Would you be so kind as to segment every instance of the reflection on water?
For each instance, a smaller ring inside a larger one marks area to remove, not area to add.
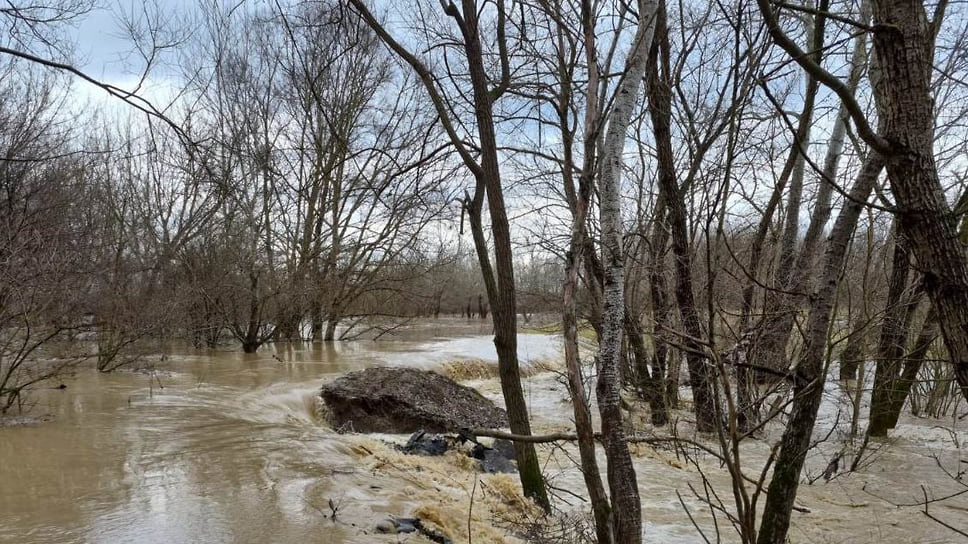
[[[52,423],[0,429],[0,541],[25,542],[185,543],[192,542],[372,542],[350,524],[352,517],[381,512],[401,514],[385,493],[369,492],[394,485],[360,471],[347,438],[333,433],[313,420],[315,395],[326,377],[367,366],[402,365],[429,367],[454,358],[495,359],[488,329],[476,321],[444,320],[408,328],[405,337],[337,344],[295,344],[248,355],[235,351],[201,351],[174,349],[158,374],[163,389],[145,373],[121,372],[105,375],[81,369],[64,390],[36,391],[34,413],[54,415]],[[556,340],[547,336],[521,335],[521,358],[553,357],[560,349]],[[341,497],[348,505],[342,514],[347,524],[325,523],[328,498]]]

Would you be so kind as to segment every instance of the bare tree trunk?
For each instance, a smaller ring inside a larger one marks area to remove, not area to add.
[[[588,399],[585,392],[578,347],[577,316],[575,293],[578,283],[578,272],[581,262],[584,244],[583,236],[591,185],[590,180],[580,182],[572,225],[571,242],[566,256],[565,279],[563,294],[563,318],[562,318],[565,358],[569,390],[572,400],[582,471],[595,519],[596,534],[599,542],[608,543],[613,542],[611,528],[611,507],[603,486],[597,462],[595,451],[594,433]]]
[[[795,319],[797,301],[783,292],[790,289],[795,260],[805,163],[804,153],[808,147],[819,83],[815,77],[807,76],[804,100],[790,153],[781,176],[784,186],[789,179],[789,190],[786,216],[778,250],[779,259],[774,277],[774,286],[779,290],[768,290],[765,295],[762,315],[756,327],[755,340],[750,347],[749,360],[754,367],[760,366],[784,371],[789,367],[786,349]],[[813,18],[813,28],[808,28],[811,45],[811,56],[814,62],[820,63],[823,49],[826,17],[819,15]],[[821,10],[827,10],[827,3],[821,2]],[[759,418],[757,414],[748,414],[754,421]]]
[[[339,317],[332,315],[327,318],[325,332],[323,338],[323,342],[334,342],[336,339],[335,335],[339,321]]]
[[[830,217],[833,184],[836,180],[844,143],[849,115],[846,104],[841,102],[828,144],[815,205],[800,251],[795,251],[794,241],[798,226],[794,212],[799,210],[799,203],[788,212],[780,263],[776,276],[782,291],[772,292],[766,296],[764,312],[765,326],[756,339],[752,363],[768,365],[773,361],[785,359],[787,346],[802,299],[796,294],[807,290],[822,232]],[[851,58],[851,68],[846,86],[851,93],[857,88],[867,63],[866,34],[859,34],[855,40]],[[812,118],[813,104],[819,84],[815,77],[808,80],[807,96],[798,130],[798,137],[809,135],[809,126],[805,126]],[[799,141],[793,143],[798,155],[792,185],[801,185],[804,173],[804,158],[801,151],[806,148],[807,141]],[[825,18],[818,16],[813,35],[813,49],[817,52],[822,48]],[[860,10],[860,21],[866,23],[871,19],[871,0],[862,0]],[[740,381],[740,393],[748,391],[748,380]],[[849,365],[843,371],[856,373],[856,367]],[[743,419],[756,418],[756,414],[747,413]],[[818,53],[813,58],[819,63]]]
[[[503,196],[492,113],[492,100],[484,67],[478,26],[476,1],[463,0],[463,23],[464,43],[470,70],[478,129],[481,141],[481,171],[477,181],[486,191],[495,254],[496,286],[493,281],[486,282],[495,333],[494,341],[498,357],[500,378],[511,430],[516,434],[531,435],[531,429],[522,387],[517,355],[517,335],[516,300],[510,230]],[[547,510],[550,506],[534,445],[515,443],[516,458],[524,493]],[[481,245],[482,237],[475,236],[479,256],[486,254],[487,248]],[[491,277],[492,271],[489,263],[482,259],[481,264],[485,276]],[[480,216],[478,207],[478,228],[480,228]]]
[[[846,104],[841,101],[827,145],[816,201],[806,233],[794,267],[791,271],[793,279],[787,283],[794,285],[802,286],[805,277],[809,277],[822,237],[823,230],[830,218],[832,207],[832,194],[837,177],[848,125],[849,115]],[[854,93],[865,71],[867,64],[867,33],[859,33],[854,40],[850,63],[850,71],[847,82],[847,88]],[[866,24],[870,21],[872,0],[861,0],[859,21]]]
[[[259,277],[258,273],[254,271],[250,271],[249,276],[250,281],[249,298],[249,314],[244,335],[242,339],[242,348],[245,353],[255,353],[262,343],[260,336],[260,327],[261,321],[258,289]]]
[[[805,329],[805,344],[794,372],[794,394],[791,415],[782,436],[780,449],[774,465],[774,473],[769,485],[760,528],[756,544],[785,544],[793,506],[805,457],[811,443],[813,430],[823,393],[825,356],[827,352],[827,336],[837,284],[844,264],[847,247],[862,209],[884,165],[883,159],[876,152],[870,152],[857,178],[828,238],[820,272],[810,296],[810,308]]]
[[[678,378],[670,375],[668,362],[669,356],[669,347],[666,339],[668,333],[665,329],[671,328],[672,310],[668,301],[664,262],[665,250],[668,239],[667,229],[665,228],[664,211],[654,219],[653,235],[651,242],[649,269],[649,283],[654,325],[652,331],[654,347],[652,364],[653,370],[653,381],[659,380],[659,387],[663,387],[663,404],[668,408],[676,408],[678,404]]]
[[[863,363],[866,359],[867,352],[866,345],[866,317],[862,315],[853,320],[845,348],[841,352],[839,356],[839,378],[842,381],[853,380],[858,380],[858,373]]]
[[[809,225],[800,250],[796,251],[795,243],[798,230],[799,193],[794,201],[792,194],[796,186],[798,194],[802,186],[805,166],[803,153],[799,153],[791,184],[791,199],[780,250],[780,260],[776,274],[781,290],[768,293],[765,303],[764,315],[770,324],[758,340],[759,364],[768,364],[772,360],[781,360],[785,358],[785,350],[794,327],[795,317],[803,299],[794,293],[805,292],[823,229],[830,217],[832,191],[838,170],[846,133],[848,115],[845,104],[841,103],[829,140],[820,181],[820,187]],[[856,90],[866,65],[866,34],[860,34],[855,40],[851,60],[851,69],[847,83],[848,88],[852,93]],[[819,17],[813,47],[818,50],[822,47],[823,39],[824,19]],[[861,3],[860,20],[866,24],[870,19],[871,2],[866,0]],[[812,89],[814,97],[819,83],[812,78]],[[802,141],[797,146],[806,149],[808,141]],[[809,126],[805,132],[809,136]]]
[[[638,319],[632,316],[631,312],[627,307],[624,319],[624,327],[633,356],[637,381],[637,386],[641,388],[645,398],[650,403],[651,421],[653,425],[665,425],[668,421],[668,412],[665,399],[664,381],[658,367],[650,369],[648,365],[650,359],[645,345],[643,332]]]
[[[916,382],[927,351],[938,335],[938,326],[936,312],[931,309],[925,319],[920,332],[909,353],[904,356],[904,364],[900,375],[891,391],[890,402],[885,420],[888,428],[895,428],[901,412],[909,396],[912,385]]]
[[[648,69],[647,91],[658,158],[658,179],[661,197],[668,212],[668,224],[671,231],[672,247],[675,259],[675,294],[685,335],[682,341],[686,348],[686,359],[693,396],[698,430],[708,432],[715,428],[717,419],[716,399],[710,381],[708,362],[702,355],[704,348],[701,342],[704,335],[695,301],[692,280],[692,256],[688,233],[686,206],[676,178],[671,132],[671,90],[669,78],[669,48],[664,3],[658,9],[656,27],[656,38],[653,46]]]
[[[872,69],[871,76],[878,113],[878,128],[875,132],[862,109],[844,83],[811,59],[784,33],[768,0],[756,0],[772,37],[805,71],[821,80],[846,103],[859,135],[874,149],[885,157],[885,164],[900,218],[900,226],[921,269],[925,270],[924,288],[938,312],[939,322],[962,394],[968,399],[968,310],[968,258],[957,235],[955,219],[947,203],[939,178],[933,150],[935,115],[931,85],[936,37],[948,2],[936,4],[934,21],[929,22],[923,3],[912,0],[883,0],[874,4],[874,60],[881,75],[877,77]]]
[[[907,334],[913,315],[913,302],[908,291],[911,266],[909,253],[900,234],[895,227],[893,239],[893,250],[891,275],[888,282],[888,293],[882,321],[877,353],[874,382],[870,407],[870,420],[868,431],[869,436],[886,436],[889,428],[893,426],[891,422],[891,400],[897,396],[894,389],[899,381]]]
[[[579,352],[577,308],[575,297],[578,286],[580,269],[585,256],[584,251],[587,246],[586,224],[592,191],[597,142],[602,120],[598,107],[598,91],[600,83],[597,71],[591,70],[587,87],[584,129],[585,134],[583,166],[576,191],[574,180],[574,157],[572,151],[574,136],[569,119],[573,92],[572,81],[569,77],[562,77],[560,100],[558,111],[563,140],[564,159],[562,169],[564,187],[572,216],[571,235],[569,249],[565,261],[565,276],[562,300],[563,311],[562,322],[564,341],[564,351],[569,390],[572,401],[582,472],[594,516],[596,536],[599,543],[609,544],[613,542],[611,505],[602,481],[596,455],[596,447],[589,401],[585,389]],[[597,54],[594,31],[593,13],[589,1],[582,2],[581,18],[586,57],[593,66]],[[559,58],[561,72],[565,74],[564,60]],[[563,30],[558,27],[559,36]]]
[[[474,0],[462,0],[460,9],[453,1],[441,3],[445,13],[455,21],[462,35],[464,53],[467,60],[479,141],[479,162],[468,149],[452,123],[450,110],[438,88],[434,76],[422,62],[391,36],[373,16],[362,0],[350,0],[352,6],[385,43],[416,72],[431,99],[438,117],[452,144],[476,180],[474,197],[465,199],[465,207],[468,211],[477,255],[491,307],[500,378],[511,430],[514,434],[531,435],[531,430],[521,382],[517,356],[516,301],[509,226],[503,194],[492,108],[495,101],[509,86],[510,70],[502,68],[500,82],[493,90],[489,88],[489,79],[485,70],[478,17],[478,6]],[[523,492],[546,510],[551,509],[537,457],[533,444],[515,443],[515,454]],[[506,14],[504,2],[499,0],[495,5],[497,12],[497,35],[502,67],[508,67],[506,38],[504,32]],[[486,192],[495,257],[495,269],[492,269],[481,216]]]
[[[757,282],[767,238],[774,215],[781,202],[783,193],[799,155],[795,142],[763,213],[751,244],[750,255],[746,271],[748,277],[743,289],[740,326],[741,340],[737,348],[742,350],[741,359],[749,361],[749,365],[737,368],[738,425],[740,430],[746,430],[755,426],[759,420],[759,403],[755,384],[763,374],[755,371],[755,366],[762,364],[766,358],[760,355],[766,343],[775,342],[775,337],[769,327],[762,324],[772,325],[764,316],[754,324],[753,320]],[[798,127],[796,139],[802,137],[807,130],[806,114],[813,104],[806,102],[801,113],[801,122]],[[781,365],[772,360],[768,367],[774,369]]]
[[[323,332],[323,312],[322,305],[318,299],[316,299],[311,304],[310,317],[310,337],[315,342],[322,341],[324,337]]]
[[[640,83],[645,73],[654,32],[658,3],[654,0],[638,0],[639,25],[627,57],[623,77],[617,89],[602,149],[602,160],[599,180],[602,257],[604,269],[602,327],[599,349],[599,369],[597,395],[602,424],[602,431],[608,462],[607,473],[613,509],[613,535],[616,543],[633,544],[641,543],[641,510],[636,477],[626,440],[622,418],[620,391],[621,387],[619,368],[622,357],[622,336],[625,311],[623,226],[621,219],[620,184],[626,133],[639,92]]]
[[[943,13],[943,3],[933,22],[929,24],[923,3],[910,0],[876,2],[874,13],[877,26],[885,30],[873,33],[877,58],[885,75],[883,84],[874,87],[882,117],[880,135],[888,142],[891,152],[886,165],[893,193],[896,198],[901,229],[924,275],[923,285],[937,312],[940,326],[962,394],[968,399],[968,257],[957,235],[956,220],[948,205],[939,179],[933,151],[935,114],[931,86],[935,38]]]

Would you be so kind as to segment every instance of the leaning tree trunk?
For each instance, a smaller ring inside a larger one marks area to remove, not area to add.
[[[938,320],[962,394],[968,399],[968,257],[957,235],[955,218],[948,205],[939,179],[933,151],[935,112],[931,89],[934,43],[940,19],[929,24],[923,3],[910,0],[876,2],[874,44],[877,57],[886,76],[882,85],[874,87],[882,117],[880,134],[887,143],[891,152],[886,165],[892,192],[896,199],[901,229],[919,266],[924,272],[923,286],[937,312]]]
[[[796,316],[797,301],[784,292],[792,287],[789,282],[796,258],[796,243],[799,231],[799,217],[805,165],[805,153],[808,147],[819,85],[817,78],[808,76],[806,80],[803,103],[796,131],[787,160],[781,173],[782,184],[789,182],[786,216],[778,250],[778,262],[774,277],[775,290],[768,290],[764,296],[763,310],[754,332],[748,359],[753,368],[760,367],[785,372],[789,365],[787,361],[787,346]],[[811,57],[818,64],[822,58],[826,21],[826,17],[818,15],[812,19],[813,25],[807,31],[811,38]],[[740,419],[740,428],[758,421],[758,399],[744,399],[743,406],[747,409]],[[827,8],[827,3],[821,1],[820,8],[823,12]]]
[[[759,339],[757,360],[767,362],[784,358],[786,347],[793,332],[797,313],[802,303],[802,297],[797,293],[806,292],[822,232],[830,217],[833,186],[836,180],[845,139],[849,115],[846,104],[841,102],[830,136],[819,182],[820,186],[811,219],[799,251],[795,253],[793,244],[798,226],[792,214],[788,214],[780,262],[776,274],[782,290],[770,293],[766,298],[764,314],[770,321],[769,332]],[[857,89],[867,63],[866,35],[862,33],[855,39],[846,87],[851,93]],[[843,356],[841,361],[842,379],[856,374],[858,365],[852,360],[845,362]],[[802,184],[804,169],[804,158],[801,152],[791,186]],[[860,21],[866,24],[871,18],[871,0],[862,0],[860,10]],[[821,19],[814,34],[814,48],[818,50],[822,45],[822,34],[824,26]],[[848,347],[861,347],[858,342],[849,342]],[[813,80],[813,90],[815,95],[818,81]],[[853,356],[854,352],[847,349],[846,355]],[[806,142],[801,142],[798,147],[806,148]]]
[[[799,152],[794,144],[765,207],[750,247],[750,255],[746,271],[748,277],[742,292],[740,328],[741,338],[736,348],[743,351],[739,358],[747,362],[748,366],[737,367],[737,398],[738,410],[737,417],[739,429],[744,431],[755,427],[759,419],[758,399],[755,384],[760,375],[754,368],[757,363],[763,360],[757,354],[762,319],[753,324],[753,317],[759,272],[763,261],[766,242],[775,213],[781,203],[784,190],[794,168]],[[805,122],[801,122],[796,137],[799,141],[806,133],[807,127]],[[800,118],[805,121],[808,106],[812,109],[810,102],[804,104]],[[775,369],[777,364],[768,366]]]
[[[791,514],[805,457],[811,443],[813,430],[823,393],[825,355],[827,351],[827,332],[830,324],[833,302],[849,242],[862,209],[883,167],[883,158],[871,151],[829,235],[820,270],[820,274],[811,293],[803,350],[793,375],[793,402],[791,414],[781,440],[779,453],[774,464],[774,473],[769,485],[760,528],[756,544],[785,544],[788,531]]]
[[[603,486],[596,457],[593,426],[588,399],[584,387],[579,353],[577,311],[575,297],[578,284],[578,274],[582,258],[584,243],[583,236],[590,192],[590,182],[581,182],[579,188],[573,220],[569,251],[566,256],[565,279],[563,294],[563,322],[564,349],[569,391],[572,399],[582,472],[593,511],[598,541],[607,544],[613,541],[611,527],[611,507]]]
[[[490,217],[492,238],[495,256],[493,272],[487,257],[488,250],[484,239],[479,204],[476,210],[477,217],[472,219],[472,227],[476,221],[475,243],[483,274],[493,279],[485,282],[487,288],[495,334],[494,341],[498,357],[499,373],[511,430],[515,434],[530,435],[531,431],[527,408],[521,382],[517,353],[517,311],[512,252],[509,223],[504,200],[492,111],[492,99],[484,66],[484,56],[482,52],[476,3],[472,0],[463,0],[463,37],[473,91],[474,109],[480,139],[481,163],[477,182],[485,189]],[[547,510],[550,506],[534,444],[515,443],[515,454],[524,493]],[[475,199],[480,205],[480,198]]]
[[[473,0],[462,0],[460,9],[454,2],[442,2],[444,12],[456,21],[462,36],[473,100],[473,106],[479,139],[479,163],[456,130],[451,118],[452,111],[438,88],[435,75],[421,61],[390,35],[376,19],[362,0],[348,0],[351,5],[383,42],[413,69],[426,89],[437,115],[453,146],[475,178],[475,198],[464,201],[471,224],[476,252],[490,303],[495,334],[494,341],[498,357],[499,374],[511,430],[514,434],[531,435],[531,430],[521,382],[517,356],[516,303],[509,223],[505,207],[492,109],[494,99],[503,92],[500,85],[492,96],[481,43],[477,3]],[[534,445],[518,441],[515,445],[515,455],[524,494],[547,510],[551,509]],[[485,192],[487,198],[495,257],[495,268],[491,267],[488,243],[483,230],[482,209]],[[499,2],[498,40],[503,40],[504,16],[503,3]],[[509,72],[502,75],[503,89],[508,84]],[[501,43],[502,57],[506,56],[505,43]]]
[[[895,428],[901,412],[909,396],[912,385],[916,382],[925,358],[927,351],[938,335],[938,325],[934,309],[930,309],[922,326],[921,330],[910,351],[904,357],[904,364],[900,375],[891,391],[891,396],[886,419],[888,428]]]
[[[562,298],[562,321],[565,360],[569,391],[571,396],[582,472],[594,516],[596,537],[599,543],[608,544],[613,542],[610,502],[602,481],[598,464],[590,404],[585,389],[579,350],[576,294],[579,286],[579,275],[587,244],[585,227],[592,190],[597,136],[601,121],[597,106],[597,96],[600,83],[597,72],[589,75],[584,125],[585,134],[583,166],[576,191],[574,180],[574,159],[572,148],[574,137],[569,119],[573,91],[571,78],[563,78],[558,112],[562,134],[564,159],[562,169],[564,187],[572,217],[570,245],[565,261],[565,275]],[[587,57],[592,59],[596,57],[593,16],[589,4],[583,4],[582,25]],[[562,65],[561,73],[566,71]]]
[[[848,104],[859,133],[884,161],[897,207],[901,229],[924,276],[923,286],[934,306],[962,393],[968,396],[968,259],[957,235],[954,215],[948,206],[939,179],[933,151],[935,113],[931,88],[935,40],[946,3],[940,3],[935,22],[928,23],[924,3],[913,0],[879,0],[874,7],[874,66],[871,76],[878,116],[878,131],[874,131],[860,106],[840,80],[809,59],[783,31],[768,0],[757,0],[757,4],[775,41],[810,74],[819,77]],[[810,376],[821,365],[814,360],[822,350],[809,344],[805,347],[804,366],[798,370],[801,384],[796,390],[793,411],[771,483],[758,543],[763,544],[781,544],[786,538],[793,498],[822,392],[822,376]],[[807,343],[811,341],[817,333],[812,311],[808,320]]]
[[[838,171],[847,129],[849,115],[846,104],[841,102],[827,146],[827,150],[821,172],[820,186],[809,224],[799,251],[793,260],[792,242],[797,227],[790,216],[784,233],[785,241],[777,274],[780,282],[781,290],[766,296],[764,314],[770,321],[767,333],[757,341],[757,353],[753,354],[753,364],[761,364],[784,358],[790,335],[793,331],[797,312],[803,302],[801,296],[794,294],[807,291],[822,233],[831,213],[831,198]],[[867,65],[866,34],[860,33],[854,42],[846,88],[852,93],[856,90]],[[814,78],[809,79],[807,93],[808,101],[804,104],[803,115],[810,111],[810,117],[802,117],[797,134],[809,135],[809,127],[803,124],[812,118],[813,103],[819,82]],[[813,49],[818,52],[823,45],[824,18],[819,18],[814,33]],[[798,153],[795,177],[799,176],[801,183],[804,169],[804,158],[801,151],[807,147],[805,142],[794,143]],[[871,16],[871,0],[862,0],[860,8],[860,22],[867,23]],[[848,366],[843,374],[856,373],[856,366]],[[819,61],[819,56],[815,54],[814,59]]]

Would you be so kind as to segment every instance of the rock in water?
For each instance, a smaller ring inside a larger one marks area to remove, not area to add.
[[[387,534],[412,533],[418,531],[414,524],[421,524],[418,518],[389,518],[380,522],[376,526],[376,531],[380,533]]]
[[[513,456],[507,457],[504,452],[495,448],[491,448],[478,444],[470,451],[470,456],[479,460],[482,471],[489,473],[513,473],[517,471],[515,466],[512,462]]]
[[[442,455],[448,450],[449,446],[446,439],[442,436],[438,435],[427,435],[424,430],[419,430],[412,435],[406,444],[400,449],[405,453],[415,455],[438,456]]]
[[[476,391],[433,372],[404,368],[371,368],[347,374],[323,386],[321,392],[328,412],[327,417],[334,427],[360,432],[411,433],[421,430],[431,433],[454,431],[464,428],[504,428],[507,424],[506,413]]]
[[[515,459],[515,452],[513,443],[511,441],[504,439],[495,439],[491,447],[491,448],[499,452],[503,456],[508,459]]]

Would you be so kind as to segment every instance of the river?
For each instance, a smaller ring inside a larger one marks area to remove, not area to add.
[[[32,414],[52,417],[48,423],[0,428],[0,541],[49,543],[326,542],[350,541],[357,536],[354,527],[322,522],[321,508],[328,511],[328,499],[343,500],[347,516],[357,515],[353,503],[367,502],[365,509],[403,514],[366,491],[379,484],[379,477],[339,478],[334,476],[355,475],[359,464],[350,449],[354,438],[335,434],[313,418],[315,398],[322,382],[335,375],[368,366],[403,365],[423,367],[458,358],[489,358],[493,347],[481,326],[446,321],[408,329],[406,339],[289,346],[279,352],[269,348],[249,356],[236,350],[197,352],[177,349],[159,366],[156,375],[134,372],[99,373],[83,368],[64,381],[68,389],[34,392]],[[559,349],[550,336],[521,335],[522,353],[546,358]]]
[[[387,446],[377,437],[337,434],[315,418],[316,396],[322,382],[353,369],[382,365],[434,368],[453,360],[494,360],[488,326],[456,319],[422,323],[379,341],[269,347],[249,356],[236,350],[202,351],[173,347],[154,374],[127,371],[103,374],[82,367],[66,380],[67,389],[35,391],[32,412],[49,422],[0,428],[0,541],[23,543],[223,543],[398,542],[397,536],[372,535],[376,522],[389,516],[434,516],[466,542],[467,511],[474,508],[474,542],[501,541],[509,531],[493,518],[515,499],[512,476],[498,475],[482,479],[453,456],[431,460],[409,459]],[[919,483],[940,494],[959,487],[937,469],[932,451],[957,467],[961,457],[958,432],[949,444],[927,424],[908,424],[910,437],[888,445],[862,477],[853,476],[803,488],[799,500],[813,512],[797,515],[791,535],[795,542],[943,542],[956,542],[952,533],[911,508],[898,509],[875,496],[890,495],[900,501],[917,498]],[[636,462],[643,499],[646,541],[703,542],[678,503],[678,490],[707,530],[715,527],[687,486],[702,481],[697,470],[670,453],[637,447]],[[570,409],[563,387],[553,371],[528,378],[526,390],[537,430],[568,429]],[[581,476],[567,458],[568,449],[541,449],[556,485],[581,494]],[[551,335],[521,334],[520,355],[525,363],[559,358],[560,340]],[[955,498],[933,508],[939,517],[965,519],[966,501]],[[500,404],[500,393],[496,380],[484,378],[469,382]],[[709,458],[702,463],[714,483],[728,494],[727,479]],[[765,447],[753,445],[750,459],[763,459]],[[724,528],[723,539],[735,538]]]

